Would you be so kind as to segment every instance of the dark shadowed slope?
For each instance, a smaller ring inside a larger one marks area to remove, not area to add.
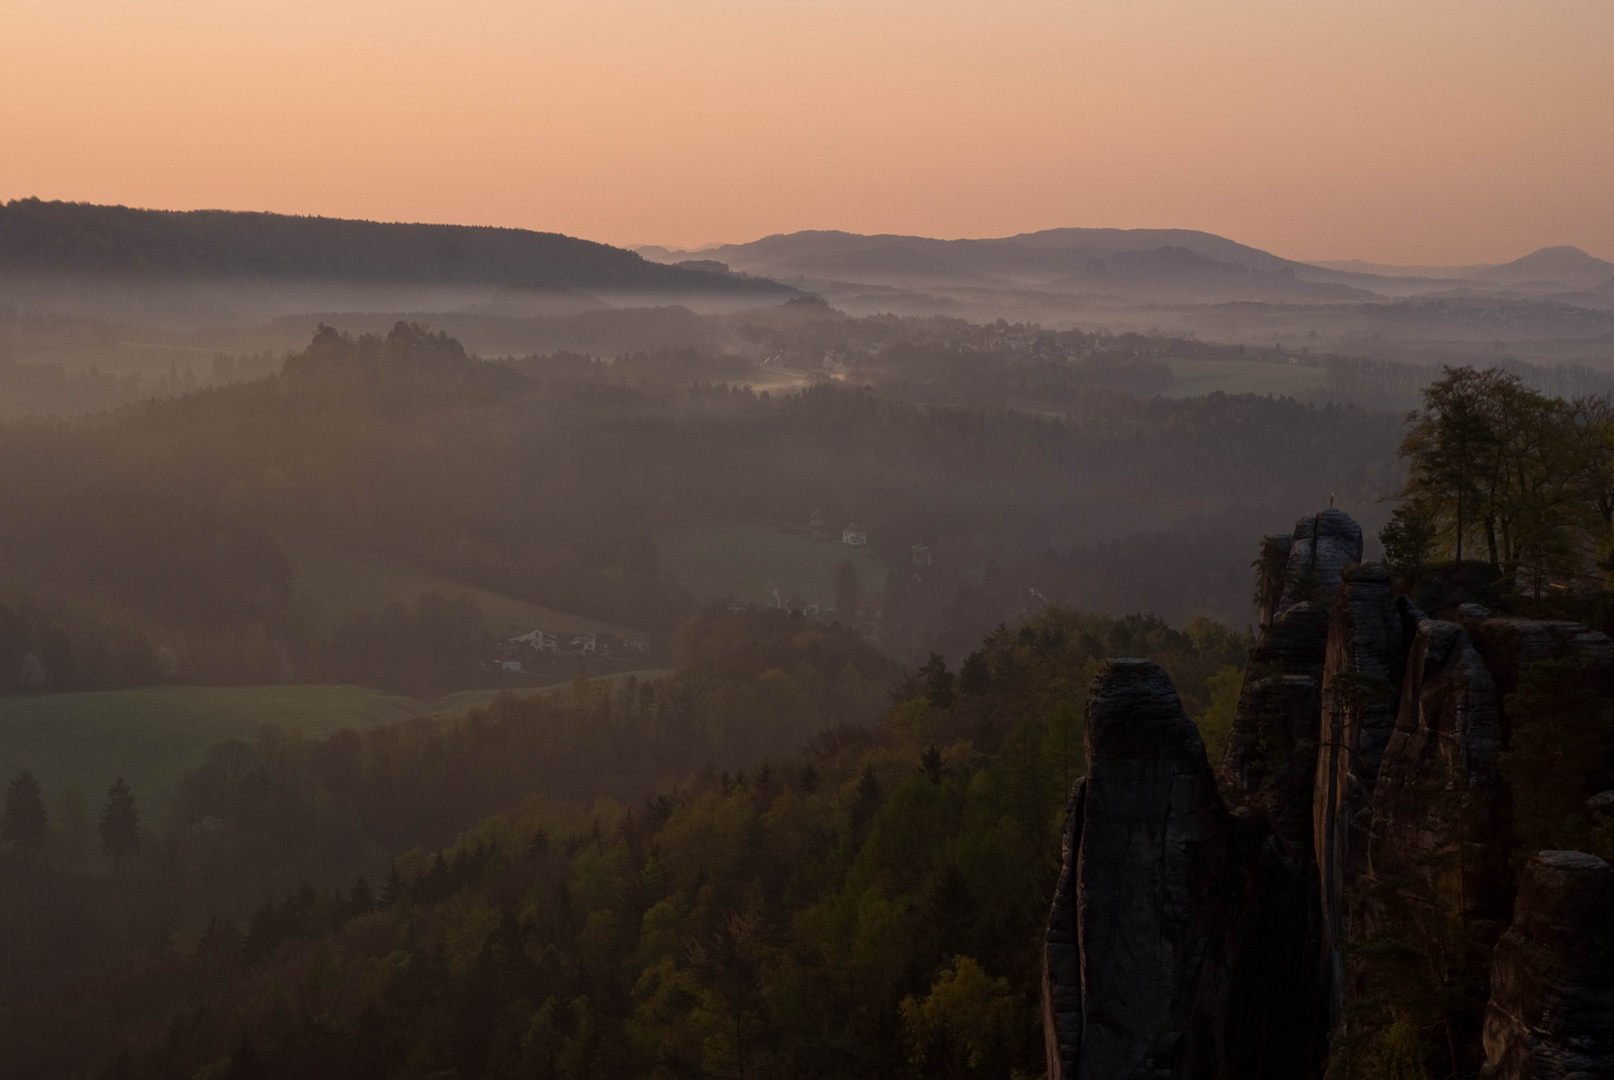
[[[610,292],[776,296],[791,292],[773,282],[651,263],[630,251],[558,234],[503,228],[394,223],[212,210],[178,212],[23,199],[0,206],[0,272],[61,275],[138,275],[142,277],[250,279],[484,285],[547,285]]]

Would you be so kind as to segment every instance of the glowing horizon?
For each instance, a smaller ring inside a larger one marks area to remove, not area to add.
[[[599,0],[585,8],[480,0],[450,7],[414,0],[240,0],[225,5],[194,0],[12,0],[0,49],[0,200],[29,196],[169,209],[226,209],[546,229],[610,243],[693,248],[809,228],[951,237],[1003,236],[1064,226],[1203,229],[1292,258],[1439,265],[1505,262],[1547,245],[1568,244],[1614,260],[1614,6],[1603,0],[1552,0],[1544,5],[1236,0],[1065,3],[1011,0],[987,8],[954,0],[784,6],[749,0]]]

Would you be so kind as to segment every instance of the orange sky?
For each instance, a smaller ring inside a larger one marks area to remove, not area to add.
[[[1614,260],[1614,3],[1609,0],[1102,0],[578,0],[0,0],[0,199],[26,195],[169,208],[216,207],[545,228],[615,243],[703,244],[810,227],[979,237],[1067,225],[1197,227],[1296,257],[1439,263],[1505,260],[1547,244],[1572,243]]]

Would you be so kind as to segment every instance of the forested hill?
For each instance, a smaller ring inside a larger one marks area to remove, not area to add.
[[[782,296],[794,291],[767,280],[659,265],[625,250],[564,235],[509,228],[394,223],[216,210],[179,212],[30,199],[14,200],[0,207],[0,271],[70,274],[131,274],[194,278],[316,279],[352,282],[423,282],[469,284],[549,284],[588,289],[647,293]]]

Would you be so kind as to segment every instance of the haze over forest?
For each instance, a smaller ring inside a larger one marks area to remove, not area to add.
[[[1293,6],[1254,2],[732,5],[280,4],[22,2],[0,37],[0,1079],[168,1080],[1614,1080],[1614,203],[1614,16],[1606,3]]]

